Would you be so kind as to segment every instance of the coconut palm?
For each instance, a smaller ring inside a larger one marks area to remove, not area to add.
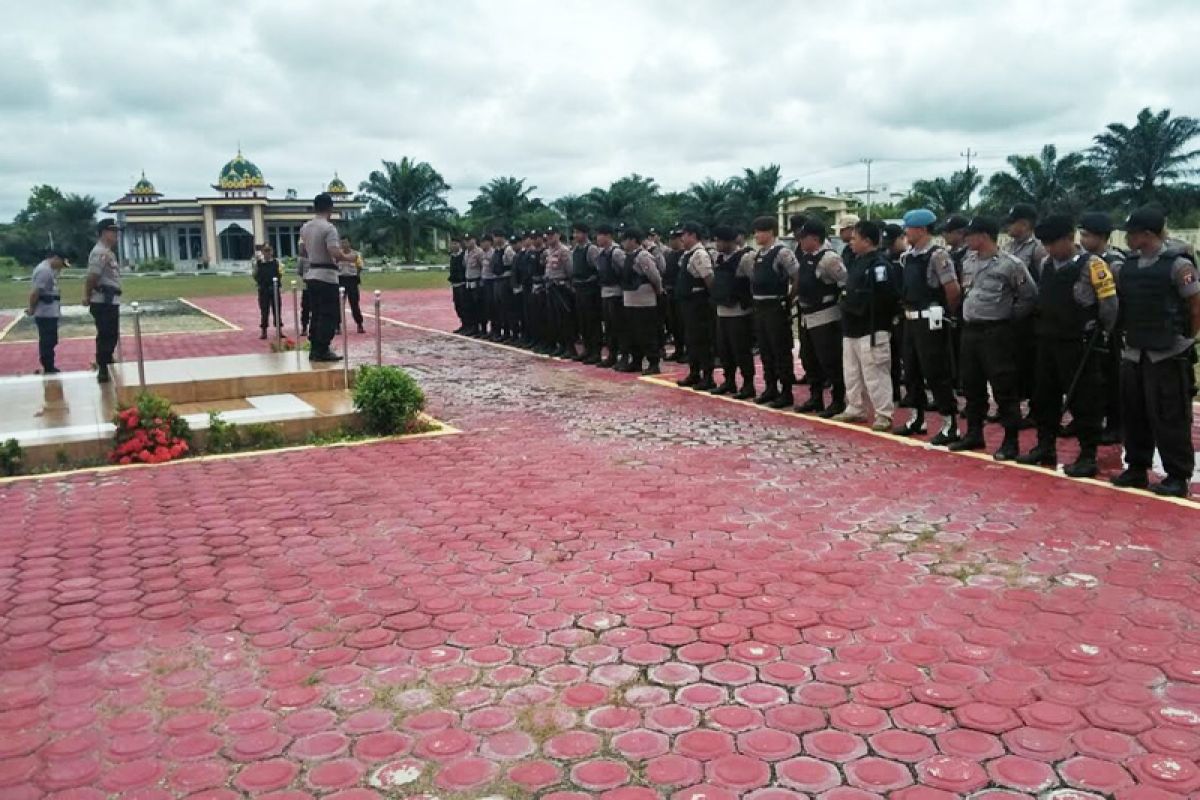
[[[1135,206],[1157,201],[1168,206],[1178,192],[1169,184],[1198,171],[1191,164],[1200,154],[1200,149],[1187,149],[1190,142],[1200,135],[1200,119],[1184,116],[1172,118],[1169,108],[1153,114],[1148,107],[1140,111],[1133,127],[1120,123],[1110,123],[1104,132],[1094,137],[1094,145],[1089,153],[1091,160],[1100,170],[1107,184],[1114,187],[1117,199]]]
[[[451,188],[430,164],[403,157],[399,163],[383,160],[383,170],[372,171],[359,187],[368,202],[364,223],[367,228],[401,249],[409,263],[415,261],[417,241],[433,230],[448,230],[454,217],[454,211],[445,200],[445,195]]]
[[[508,176],[495,178],[479,188],[480,194],[470,201],[468,215],[472,223],[484,229],[501,228],[507,231],[513,229],[521,218],[530,213],[543,207],[542,200],[530,197],[536,186],[525,186],[525,179]]]
[[[1084,153],[1071,153],[1059,159],[1055,145],[1046,144],[1038,155],[1011,155],[1006,159],[1012,172],[1000,172],[992,175],[983,191],[982,204],[992,212],[1002,212],[1018,203],[1028,203],[1036,207],[1040,215],[1056,211],[1075,213],[1095,205],[1101,195],[1101,179],[1098,171],[1088,163]]]
[[[589,210],[589,204],[585,197],[577,195],[565,195],[552,202],[551,207],[560,214],[567,225],[579,221],[586,221]]]
[[[754,219],[761,216],[776,217],[781,202],[790,192],[794,182],[783,184],[781,180],[781,169],[776,163],[756,169],[745,168],[742,174],[731,178],[728,183],[730,188],[724,207],[724,221],[747,229]]]
[[[974,168],[953,172],[949,178],[938,177],[931,180],[918,180],[913,183],[910,198],[921,207],[926,207],[941,219],[969,208],[971,194],[982,184],[982,178]]]
[[[614,225],[625,224],[640,227],[645,225],[654,213],[654,205],[659,196],[657,183],[651,178],[642,176],[635,173],[614,181],[607,190],[596,186],[584,195],[589,219],[599,223],[606,223]]]
[[[718,181],[711,178],[707,178],[699,183],[692,184],[684,194],[680,206],[680,214],[683,220],[695,222],[709,230],[725,221],[729,198],[732,187],[731,181]]]

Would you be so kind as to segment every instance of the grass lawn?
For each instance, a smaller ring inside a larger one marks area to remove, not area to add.
[[[140,301],[225,295],[255,294],[255,285],[249,276],[194,275],[180,276],[147,276],[127,275],[123,281],[122,303]],[[364,273],[362,289],[366,298],[375,290],[438,288],[448,286],[445,271]],[[7,281],[0,281],[0,308],[18,309],[26,307],[31,289],[28,281]],[[75,303],[81,298],[83,283],[82,278],[64,278],[59,281],[64,303]],[[290,278],[284,278],[284,293],[289,292]]]

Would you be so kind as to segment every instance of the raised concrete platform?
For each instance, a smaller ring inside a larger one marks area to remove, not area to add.
[[[348,388],[341,363],[311,363],[305,352],[296,351],[288,353],[268,353],[144,362],[146,389],[175,403],[196,403],[273,394],[321,391]],[[127,362],[116,366],[113,370],[119,402],[129,403],[142,391],[136,362]],[[349,378],[352,385],[353,375],[351,371]]]

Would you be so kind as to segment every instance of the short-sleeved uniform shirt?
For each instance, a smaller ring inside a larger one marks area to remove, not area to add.
[[[1037,289],[1028,270],[1022,261],[1008,253],[998,252],[987,258],[981,258],[976,251],[970,251],[964,263],[964,286],[963,319],[968,322],[999,321],[1024,318],[1031,313],[1036,302]]]
[[[1200,293],[1200,277],[1194,264],[1182,255],[1177,255],[1172,265],[1172,282],[1181,300],[1186,301]],[[1156,363],[1179,355],[1188,351],[1195,343],[1195,339],[1181,335],[1176,336],[1176,342],[1170,349],[1161,351],[1145,351],[1150,360]],[[1165,245],[1148,255],[1131,253],[1121,268],[1127,270],[1145,268],[1153,265],[1167,249]],[[1121,351],[1123,359],[1137,362],[1141,360],[1142,351],[1134,348],[1126,347]]]
[[[61,316],[61,304],[58,298],[59,288],[56,273],[48,260],[44,260],[35,267],[31,277],[32,287],[37,290],[40,296],[52,296],[57,298],[51,301],[44,301],[39,298],[34,307],[34,317],[41,318],[57,318]]]
[[[558,283],[569,280],[571,272],[571,250],[560,241],[555,244],[548,244],[545,251],[545,275],[548,281]]]
[[[814,270],[818,279],[832,286],[844,287],[847,277],[847,273],[845,265],[840,255],[830,247],[829,242],[824,242],[818,250],[825,249],[825,253],[817,263]],[[816,311],[801,313],[801,324],[807,329],[816,328],[838,321],[843,317],[840,305],[835,304],[828,308]]]
[[[472,282],[480,280],[482,274],[483,264],[483,250],[477,245],[470,248],[466,251],[464,260],[465,266],[465,274],[466,280]]]
[[[106,301],[104,293],[98,287],[108,287],[115,290],[120,290],[121,286],[120,268],[114,253],[101,242],[97,242],[89,254],[88,261],[87,274],[91,276],[98,276],[97,289],[92,292],[88,302],[102,304],[107,302],[114,305],[119,305],[119,298],[114,295],[110,301]]]
[[[1092,254],[1089,258],[1086,269],[1081,269],[1078,277],[1072,288],[1072,295],[1076,304],[1083,308],[1091,308],[1096,307],[1101,324],[1106,330],[1112,330],[1117,320],[1118,312],[1118,302],[1114,275],[1112,270],[1102,257]],[[1044,275],[1046,270],[1056,271],[1071,266],[1080,254],[1078,253],[1069,260],[1061,262],[1049,256],[1043,262],[1041,268]]]
[[[657,261],[651,253],[641,247],[631,254],[626,253],[622,250],[614,251],[614,265],[621,269],[629,258],[633,259],[632,270],[646,277],[649,282],[640,286],[635,290],[624,290],[622,296],[624,306],[634,308],[656,307],[658,292],[662,285],[661,280],[661,273],[658,267]]]
[[[685,250],[684,257],[688,257],[687,264],[687,271],[694,277],[702,280],[714,275],[712,259],[708,251],[700,242]],[[686,255],[691,252],[690,258]]]
[[[315,217],[304,224],[300,231],[300,237],[307,255],[308,263],[304,276],[306,280],[337,284],[339,271],[336,263],[341,256],[340,240],[336,227],[324,217]]]
[[[1015,257],[1024,263],[1031,276],[1036,276],[1038,267],[1044,262],[1048,254],[1039,240],[1032,236],[1022,240],[1010,239],[1002,250]]]
[[[751,247],[739,260],[735,273],[738,278],[752,279],[753,275],[756,253]],[[731,305],[724,305],[718,304],[716,308],[717,316],[726,318],[748,316],[753,314],[753,308],[743,306],[739,304]]]
[[[953,260],[949,252],[944,247],[937,249],[930,258],[927,269],[926,279],[927,287],[935,289],[957,281],[957,277]],[[911,246],[900,256],[902,264],[910,257],[923,255],[937,247],[932,240],[919,248]]]
[[[773,267],[778,270],[782,268],[789,280],[794,282],[800,267],[799,262],[795,254],[790,248],[784,246],[779,249],[775,259]],[[772,299],[763,296],[755,295],[753,299]],[[777,243],[771,243],[767,248],[773,247]]]

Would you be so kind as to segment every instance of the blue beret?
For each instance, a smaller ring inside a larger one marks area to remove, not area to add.
[[[906,213],[903,218],[904,227],[916,227],[931,228],[936,221],[936,217],[929,209],[915,209]]]

